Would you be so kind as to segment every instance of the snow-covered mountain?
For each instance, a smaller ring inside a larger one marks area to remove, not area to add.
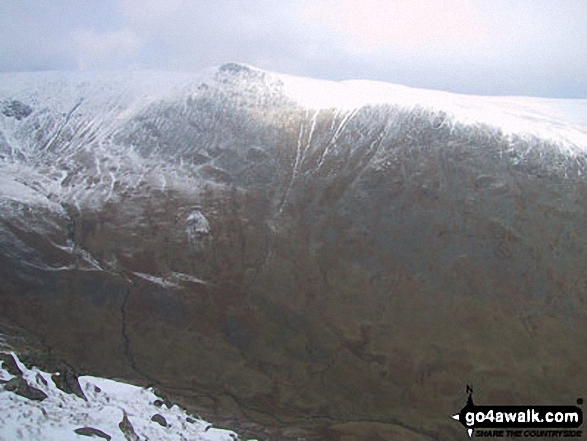
[[[469,382],[499,404],[567,402],[581,390],[587,332],[587,184],[584,179],[587,145],[587,100],[465,96],[365,81],[330,82],[277,74],[238,64],[228,64],[197,74],[149,72],[125,73],[32,73],[0,75],[0,317],[39,336],[52,353],[89,372],[149,383],[188,400],[205,395],[209,407],[269,426],[298,427],[325,439],[401,436],[405,439],[458,439],[463,433],[447,418],[461,407],[463,386]]]
[[[462,130],[472,136],[500,137],[513,141],[501,152],[520,159],[538,150],[537,154],[549,155],[560,149],[571,167],[574,161],[579,168],[587,141],[587,100],[564,100],[512,97],[477,97],[414,89],[383,83],[360,81],[331,82],[274,74],[243,65],[228,64],[194,76],[168,72],[106,73],[66,72],[3,74],[0,86],[1,108],[0,156],[2,160],[4,192],[8,195],[16,191],[20,198],[38,196],[38,204],[62,203],[94,207],[116,199],[121,193],[144,183],[160,188],[201,186],[208,182],[222,181],[222,172],[238,172],[250,166],[248,157],[224,158],[219,153],[227,150],[236,156],[262,154],[274,140],[260,132],[268,126],[284,123],[283,117],[288,114],[292,124],[297,117],[290,113],[306,112],[300,126],[288,127],[299,134],[300,150],[297,165],[318,165],[328,158],[328,154],[336,155],[337,139],[347,127],[358,129],[377,122],[383,131],[381,137],[392,138],[402,128],[400,115],[422,116],[439,129]],[[327,140],[311,139],[318,120],[327,117],[334,116]],[[248,146],[240,135],[249,131],[260,137]],[[316,164],[304,164],[305,157],[323,149]],[[540,143],[549,144],[550,148],[536,149]],[[374,113],[387,115],[374,121]],[[33,188],[26,193],[18,184]]]

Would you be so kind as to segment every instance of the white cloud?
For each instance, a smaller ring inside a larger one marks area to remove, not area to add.
[[[100,70],[132,66],[135,62],[137,56],[141,47],[140,41],[136,34],[129,30],[125,30],[106,32],[98,32],[91,30],[79,30],[73,32],[73,41],[77,54],[78,68],[82,70]]]
[[[176,20],[178,14],[185,13],[186,8],[189,7],[189,3],[184,0],[119,0],[119,8],[127,24],[137,31],[142,32],[148,32],[158,27],[159,24],[167,23]]]
[[[587,96],[587,53],[586,0],[566,0],[558,3],[550,0],[316,0],[89,0],[0,0],[0,71],[55,69],[123,69],[139,66],[143,68],[197,70],[231,61],[241,61],[271,70],[329,79],[366,78],[415,86],[479,94],[527,94],[547,96]]]
[[[486,26],[472,2],[468,0],[423,0],[401,1],[377,0],[320,0],[307,4],[306,16],[330,26],[339,32],[349,48],[355,52],[369,52],[383,50],[398,52],[449,50],[483,46],[488,38]]]
[[[270,69],[303,64],[306,48],[311,47],[317,40],[316,35],[308,31],[308,26],[299,19],[298,1],[279,3],[272,0],[253,0],[245,2],[241,0],[202,0],[198,1],[178,0],[167,2],[152,0],[120,0],[119,8],[125,19],[125,26],[136,34],[142,43],[141,59],[143,66],[188,69],[199,69],[230,61],[241,61]]]

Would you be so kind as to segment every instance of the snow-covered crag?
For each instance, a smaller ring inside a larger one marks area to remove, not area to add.
[[[59,441],[68,440],[101,439],[117,441],[137,440],[178,441],[200,440],[205,441],[233,441],[239,438],[235,432],[215,428],[209,423],[189,415],[182,409],[158,397],[152,390],[103,378],[88,376],[73,379],[77,387],[77,394],[64,387],[58,387],[60,373],[47,373],[35,367],[27,368],[14,353],[0,353],[0,440],[6,441],[27,440]]]
[[[187,400],[206,397],[207,406],[270,426],[298,427],[321,438],[461,439],[461,428],[447,417],[462,407],[464,385],[474,383],[477,401],[497,404],[572,403],[584,392],[587,334],[587,184],[585,178],[587,139],[587,100],[462,96],[362,81],[335,83],[278,75],[234,63],[195,75],[163,73],[47,73],[0,75],[0,317],[37,335],[53,354],[84,370],[147,382]]]

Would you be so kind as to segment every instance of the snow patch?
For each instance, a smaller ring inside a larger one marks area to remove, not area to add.
[[[178,286],[177,284],[167,280],[165,278],[159,277],[144,273],[138,272],[132,272],[134,275],[145,280],[158,285],[165,288],[177,288]]]
[[[420,89],[374,81],[358,80],[335,82],[284,75],[280,75],[284,85],[284,92],[300,105],[312,109],[337,108],[348,112],[367,105],[394,105],[407,110],[421,108],[445,112],[457,122],[474,125],[485,124],[499,128],[507,134],[532,135],[558,143],[571,144],[583,151],[587,151],[587,99],[556,99],[504,96],[483,96],[463,95],[439,91]]]
[[[209,222],[200,210],[193,210],[188,216],[186,220],[186,230],[190,251],[195,252],[201,252],[208,246],[212,239]]]
[[[186,282],[196,283],[198,284],[209,285],[209,282],[206,281],[196,277],[183,273],[181,273],[173,272],[170,278],[175,281]]]
[[[0,176],[0,204],[4,204],[9,201],[17,201],[24,204],[35,206],[43,206],[52,210],[61,211],[61,206],[58,204],[49,200],[45,195],[19,182],[12,177],[8,176]]]

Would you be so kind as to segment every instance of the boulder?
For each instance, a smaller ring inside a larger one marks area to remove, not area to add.
[[[5,390],[13,392],[18,395],[31,400],[36,401],[42,401],[48,397],[46,393],[39,389],[29,385],[23,378],[19,377],[14,377],[4,384],[4,388]]]
[[[111,436],[100,430],[92,427],[80,427],[82,428],[75,429],[74,432],[79,435],[91,437],[97,437],[105,439],[109,441],[113,438]]]

